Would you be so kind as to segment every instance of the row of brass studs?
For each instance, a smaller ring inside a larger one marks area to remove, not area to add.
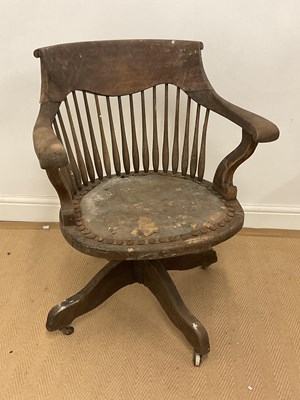
[[[137,245],[154,244],[171,242],[175,242],[181,240],[185,240],[208,233],[210,231],[215,231],[226,226],[231,221],[235,214],[236,210],[233,203],[226,200],[217,191],[213,189],[210,183],[195,181],[204,187],[220,199],[227,209],[227,216],[217,224],[193,230],[192,232],[179,235],[162,238],[136,239],[123,240],[123,239],[104,238],[97,235],[87,228],[84,225],[81,212],[80,202],[84,195],[97,186],[99,182],[91,183],[80,191],[74,198],[73,202],[75,214],[75,220],[79,231],[88,238],[107,244],[126,245]]]

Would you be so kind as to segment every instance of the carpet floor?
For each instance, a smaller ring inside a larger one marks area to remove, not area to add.
[[[216,247],[218,262],[206,270],[197,268],[185,271],[170,271],[171,275],[188,308],[197,316],[209,332],[211,351],[198,369],[192,365],[192,349],[168,319],[155,298],[146,288],[137,284],[122,289],[95,310],[74,321],[75,333],[68,337],[59,332],[48,333],[45,328],[46,315],[52,306],[81,289],[107,262],[81,254],[69,246],[63,238],[56,224],[50,224],[49,229],[43,230],[42,225],[1,223],[0,231],[0,400],[96,400],[134,399],[177,400],[201,399],[232,400],[260,399],[267,400],[299,400],[300,394],[300,236],[297,232],[270,234],[266,232],[246,230],[228,241]]]

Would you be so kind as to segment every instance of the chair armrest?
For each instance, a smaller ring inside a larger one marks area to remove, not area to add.
[[[253,140],[257,143],[262,142],[269,142],[278,139],[279,135],[279,129],[275,124],[264,118],[256,114],[246,110],[231,103],[224,99],[215,92],[214,89],[191,92],[186,92],[190,97],[207,108],[223,116],[240,126],[245,131],[252,136]]]
[[[66,166],[68,163],[68,159],[67,154],[62,144],[58,139],[54,133],[51,126],[53,120],[58,108],[59,104],[57,103],[45,103],[41,105],[40,110],[33,132],[33,138],[35,151],[39,160],[42,169],[47,169],[60,168]]]

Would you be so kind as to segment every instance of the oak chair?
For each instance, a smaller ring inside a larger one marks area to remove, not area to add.
[[[259,142],[268,142],[278,139],[279,131],[274,124],[263,118],[227,102],[214,91],[204,72],[201,58],[202,42],[159,40],[127,40],[123,41],[101,41],[65,44],[41,48],[33,53],[41,62],[41,104],[33,135],[35,149],[41,168],[45,170],[60,199],[60,227],[65,238],[75,249],[93,256],[106,258],[109,262],[80,292],[56,305],[49,313],[46,326],[49,331],[60,330],[67,334],[73,333],[72,321],[77,317],[95,308],[122,287],[137,282],[146,286],[154,294],[173,323],[183,334],[194,349],[194,364],[199,366],[202,356],[210,351],[207,331],[185,306],[167,270],[192,268],[198,266],[205,268],[217,260],[213,246],[230,238],[240,230],[243,224],[243,211],[236,198],[237,190],[233,183],[233,175],[238,166],[251,156]],[[241,143],[219,163],[212,182],[205,180],[206,142],[209,114],[215,112],[243,128]]]

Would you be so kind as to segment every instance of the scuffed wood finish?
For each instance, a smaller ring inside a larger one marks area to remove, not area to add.
[[[204,327],[187,308],[183,302],[171,278],[159,260],[153,261],[146,261],[143,271],[143,278],[141,282],[153,293],[170,319],[176,327],[180,330],[197,353],[203,355],[207,354],[210,350],[209,340],[207,332]]]
[[[78,140],[75,130],[67,98],[65,100],[65,104],[70,125],[72,134],[73,144],[74,142],[76,156],[82,180],[85,186],[87,185],[89,180],[88,178],[86,165],[84,161],[83,157]],[[65,125],[61,114],[59,110],[58,115],[59,121],[65,138],[67,135]],[[80,134],[84,137],[83,142],[83,152],[88,153],[87,145],[86,144],[86,140],[83,132]],[[88,164],[92,169],[91,163],[90,156],[86,154],[85,155],[87,156],[88,160]]]
[[[226,200],[231,200],[236,198],[237,190],[236,186],[233,185],[233,175],[238,166],[242,163],[252,155],[257,145],[254,141],[252,137],[247,132],[243,131],[242,140],[238,147],[226,157],[223,160],[218,167],[214,177],[213,183],[215,188],[223,195]]]
[[[51,331],[59,329],[71,333],[72,329],[65,329],[76,318],[101,304],[116,291],[135,282],[145,285],[155,296],[175,326],[181,331],[197,353],[203,355],[210,351],[208,335],[204,327],[185,306],[167,270],[177,269],[181,270],[198,266],[205,268],[217,261],[214,246],[230,238],[241,229],[244,219],[243,211],[236,197],[237,191],[233,183],[233,175],[238,166],[251,156],[258,143],[276,140],[279,134],[278,128],[268,120],[227,102],[214,91],[204,71],[201,56],[202,42],[167,40],[129,40],[76,43],[39,48],[34,54],[41,59],[41,105],[33,135],[35,149],[41,168],[45,169],[51,182],[58,194],[61,203],[60,220],[61,230],[66,240],[75,248],[88,255],[105,258],[110,261],[84,289],[53,308],[48,315],[47,329]],[[214,112],[242,127],[242,140],[239,146],[223,159],[216,170],[213,183],[205,181],[206,148],[209,116]],[[177,96],[172,98],[172,89]]]
[[[102,119],[102,114],[100,108],[99,100],[97,95],[94,95],[95,102],[96,106],[98,121],[101,139],[103,157],[105,170],[107,176],[110,177],[111,175],[111,164],[106,141],[104,131]]]
[[[117,40],[115,41],[106,41],[75,43],[46,47],[35,50],[34,55],[41,59],[42,79],[41,102],[55,101],[59,102],[63,100],[68,93],[74,90],[83,90],[104,95],[124,95],[137,92],[162,83],[171,83],[187,90],[199,90],[211,87],[204,72],[201,60],[201,50],[204,45],[200,42],[173,40]]]
[[[156,93],[156,86],[154,86],[153,89],[153,148],[152,153],[153,169],[156,173],[157,172],[159,167],[159,150],[158,141],[157,122],[157,112]]]
[[[94,131],[89,105],[87,98],[86,92],[83,92],[84,103],[85,107],[90,135],[91,142],[94,161],[95,166],[99,179],[103,179],[103,172],[102,165],[98,148],[95,136]],[[91,179],[93,183],[95,181],[95,177],[92,171],[92,175]]]
[[[106,95],[107,108],[109,119],[110,128],[111,136],[112,147],[113,159],[116,175],[120,176],[121,170],[120,159],[117,141],[116,140],[115,130],[113,120],[112,112],[111,108],[110,97]]]
[[[104,268],[100,270],[90,282],[80,291],[52,308],[48,315],[46,326],[48,331],[63,330],[71,324],[78,317],[96,308],[112,295],[126,285],[130,285],[136,282],[144,285],[153,293],[174,325],[180,330],[197,353],[204,355],[210,351],[209,341],[207,332],[204,327],[187,308],[184,304],[170,276],[161,262],[157,261],[134,262],[126,261],[117,261],[108,263]],[[201,262],[201,254],[197,259]]]
[[[163,171],[166,173],[168,171],[169,161],[169,149],[168,128],[168,86],[166,83],[165,88],[164,111],[164,125],[163,142],[162,155]]]
[[[279,135],[279,129],[275,124],[260,116],[235,105],[222,98],[212,88],[208,90],[185,91],[191,98],[208,109],[221,115],[239,126],[250,134],[256,143],[263,142],[270,142],[278,139]]]
[[[124,120],[122,102],[120,95],[118,97],[119,114],[120,120],[121,134],[122,146],[122,150],[123,162],[126,175],[130,173],[130,162],[128,148],[126,137],[125,127]]]
[[[109,297],[122,288],[135,282],[132,265],[130,262],[111,261],[102,269],[95,276],[87,285],[76,294],[63,301],[51,309],[48,315],[46,326],[48,331],[61,330],[73,322],[73,320],[97,307],[109,298]]]
[[[75,224],[75,214],[72,202],[71,194],[69,192],[67,183],[64,181],[63,176],[60,170],[56,169],[47,169],[47,174],[50,181],[57,192],[61,203],[61,216],[64,226],[69,226]]]
[[[41,105],[39,114],[36,123],[34,127],[33,138],[35,151],[40,163],[41,169],[54,168],[59,168],[68,165],[68,159],[67,154],[62,144],[58,139],[52,129],[52,124],[59,107],[59,103],[47,103]]]
[[[184,139],[182,155],[182,174],[184,177],[187,173],[189,154],[189,136],[190,116],[191,100],[188,96],[187,103],[186,115],[185,130]]]
[[[145,102],[144,91],[142,91],[141,94],[141,102],[142,122],[142,156],[144,171],[148,173],[149,167],[149,152],[148,145],[147,132],[146,113]]]
[[[131,93],[129,97],[130,101],[130,114],[131,122],[132,142],[132,154],[134,170],[137,174],[139,171],[139,155],[137,142],[136,131],[135,118],[134,109],[133,98]]]
[[[173,173],[177,173],[179,160],[179,115],[180,95],[180,88],[177,88],[176,95],[176,107],[175,114],[174,135],[173,145],[172,156],[172,169]]]
[[[206,141],[208,122],[209,118],[209,114],[210,110],[208,109],[207,109],[205,114],[205,118],[203,126],[202,135],[200,152],[198,166],[198,179],[201,180],[203,179],[204,175],[205,166],[206,150]]]

